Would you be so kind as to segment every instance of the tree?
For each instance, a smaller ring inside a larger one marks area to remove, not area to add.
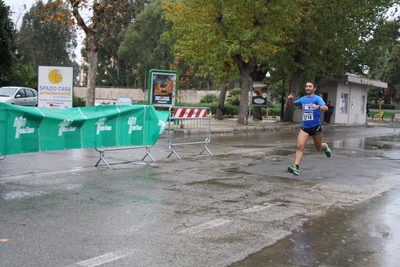
[[[81,13],[89,4],[86,0],[66,0],[72,6],[72,12],[77,24],[85,33],[85,48],[87,53],[88,69],[88,87],[86,99],[86,106],[93,106],[95,99],[96,77],[98,65],[98,52],[104,40],[111,37],[111,27],[114,23],[118,23],[118,21],[123,15],[124,9],[126,9],[129,5],[127,1],[114,1],[110,0],[100,1],[95,0],[91,2],[92,3],[91,8],[92,14],[89,21],[84,18]],[[91,24],[87,24],[90,20]]]
[[[282,10],[273,1],[255,0],[250,2],[246,0],[186,0],[176,1],[162,0],[163,6],[167,13],[166,18],[174,25],[170,34],[175,39],[174,52],[192,64],[198,67],[201,75],[214,77],[220,84],[234,76],[239,77],[241,90],[240,104],[238,120],[238,124],[247,124],[248,101],[251,82],[250,75],[258,61],[265,62],[269,55],[274,52],[273,40],[277,35],[274,30],[274,26],[279,20],[280,15],[284,12],[291,1],[280,1]]]
[[[12,66],[15,59],[15,54],[14,56],[15,48],[15,34],[16,34],[13,22],[10,18],[11,14],[10,7],[4,4],[3,0],[0,0],[0,52],[1,56],[0,67],[0,84],[3,85],[9,83],[12,73]]]
[[[286,73],[289,78],[289,93],[298,94],[302,82],[313,80],[320,84],[328,77],[342,75],[346,72],[362,73],[363,69],[362,63],[365,59],[363,52],[366,40],[370,39],[375,28],[383,21],[384,15],[388,9],[395,1],[389,0],[373,0],[364,5],[351,0],[338,1],[322,0],[309,1],[305,0],[292,2],[297,7],[291,9],[293,13],[289,16],[282,17],[280,27],[280,43],[276,46],[280,48],[277,53],[272,56],[270,64],[280,72]],[[292,121],[294,109],[286,104],[283,121]]]
[[[33,65],[18,63],[13,67],[13,69],[12,84],[37,89],[38,85],[38,74],[32,66]]]
[[[173,33],[178,37],[174,48],[193,64],[201,66],[203,73],[211,73],[215,76],[221,76],[227,64],[237,66],[242,88],[241,102],[238,123],[245,123],[248,102],[249,74],[257,64],[266,64],[273,67],[280,73],[285,73],[288,77],[291,93],[297,96],[301,83],[311,79],[319,83],[323,82],[327,77],[341,75],[347,71],[359,73],[363,70],[361,53],[364,48],[365,41],[371,38],[373,31],[383,19],[389,7],[397,1],[391,0],[372,0],[365,4],[360,4],[353,0],[333,1],[329,0],[267,1],[242,1],[224,0],[220,1],[192,0],[170,1],[164,0],[164,6],[167,11],[167,17],[173,24]],[[284,121],[292,121],[293,109],[287,104],[284,115]]]
[[[124,39],[127,32],[128,25],[132,25],[132,18],[137,16],[136,14],[143,11],[143,1],[136,1],[132,4],[130,4],[123,14],[118,23],[114,23],[109,29],[111,33],[110,38],[106,38],[101,46],[100,46],[98,54],[99,60],[97,75],[95,84],[107,86],[134,86],[134,73],[130,70],[129,57],[119,56],[118,51]],[[101,35],[101,32],[97,33]]]
[[[170,67],[174,61],[174,57],[170,52],[172,46],[161,38],[162,33],[170,29],[163,16],[163,11],[159,0],[156,0],[149,3],[140,14],[138,14],[134,22],[129,26],[122,42],[119,48],[118,53],[119,57],[124,58],[131,67],[128,71],[135,72],[141,86],[146,87],[145,83],[148,71],[151,69],[170,69]]]
[[[68,16],[69,12],[66,8],[58,6],[56,3],[52,2],[45,4],[38,2],[23,16],[22,24],[18,34],[18,48],[19,62],[27,66],[31,66],[37,72],[39,66],[73,66],[71,59],[75,58],[74,51],[77,45],[74,38],[75,34],[69,26],[68,21],[63,20],[51,21],[45,22],[47,18],[52,18],[54,14]]]
[[[400,88],[400,40],[399,42],[400,34],[400,21],[391,20],[377,28],[372,39],[366,43],[367,45],[370,57],[368,56],[369,62],[367,62],[369,71],[368,76],[371,78],[384,81],[388,83],[388,87],[384,94],[384,100],[385,104],[390,104],[392,99],[395,99]]]
[[[122,28],[127,27],[124,15],[125,11],[129,9],[131,1],[129,0],[55,0],[55,3],[60,6],[64,6],[68,7],[69,13],[58,13],[53,15],[52,17],[46,18],[45,22],[58,21],[67,21],[71,28],[72,27],[76,26],[82,29],[85,35],[84,42],[87,58],[88,68],[86,105],[90,106],[94,105],[95,97],[96,79],[99,59],[98,54],[99,50],[107,39],[115,37],[113,30],[113,25],[118,25]],[[147,1],[137,1],[144,5]]]

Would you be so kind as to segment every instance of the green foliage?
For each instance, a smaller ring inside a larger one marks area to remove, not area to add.
[[[37,89],[38,85],[38,76],[37,72],[33,69],[32,65],[27,65],[19,63],[17,63],[13,68],[13,75],[10,84],[15,85],[28,87],[32,88]]]
[[[400,21],[389,21],[378,27],[372,39],[366,43],[369,52],[367,58],[366,56],[367,64],[370,66],[369,77],[387,82],[388,86],[387,90],[385,91],[384,100],[386,104],[390,104],[392,100],[396,100],[400,90]]]
[[[73,98],[73,107],[82,107],[86,106],[86,101],[83,99],[74,95]]]
[[[213,102],[211,103],[200,103],[196,104],[190,103],[180,103],[179,106],[190,107],[206,107],[210,108],[211,112],[214,114],[215,114],[217,110],[218,104],[217,102]],[[237,115],[239,111],[239,107],[225,102],[223,114],[226,115]]]
[[[170,66],[174,60],[174,56],[170,54],[171,44],[162,40],[161,36],[163,32],[169,30],[170,26],[166,22],[164,18],[164,13],[161,7],[160,1],[156,0],[145,6],[144,10],[136,18],[135,22],[129,26],[118,50],[118,56],[125,59],[125,60],[131,67],[130,72],[134,71],[141,87],[146,87],[145,82],[150,69],[170,69]]]
[[[388,21],[378,27],[375,32],[373,38],[366,43],[366,46],[368,50],[368,57],[366,57],[367,64],[370,66],[370,78],[391,82],[396,82],[400,83],[400,75],[398,72],[400,61],[400,54],[397,50],[400,43],[400,21]]]
[[[14,25],[10,18],[11,16],[10,7],[6,5],[3,1],[0,1],[0,53],[1,57],[0,64],[0,84],[5,85],[9,83],[11,79],[12,66],[15,59],[14,53],[15,47],[15,37],[16,31],[15,33]]]
[[[118,51],[121,44],[127,31],[127,25],[129,25],[136,14],[143,10],[144,1],[135,1],[130,3],[121,15],[118,23],[114,23],[110,25],[109,32],[110,37],[104,39],[103,43],[99,50],[98,55],[99,63],[96,78],[96,84],[100,86],[122,86],[135,87],[136,74],[132,71],[132,67],[128,62],[127,58],[118,56]],[[99,35],[104,33],[103,31],[99,31]]]
[[[287,8],[287,13],[280,18],[274,25],[281,34],[276,45],[280,48],[271,57],[268,64],[276,70],[271,73],[273,78],[276,73],[290,84],[290,93],[296,96],[306,80],[313,80],[320,84],[329,77],[342,75],[347,72],[360,74],[369,69],[365,64],[367,54],[365,42],[370,39],[376,27],[380,24],[388,9],[395,2],[391,0],[371,0],[368,5],[357,5],[351,0],[338,1],[322,0],[309,1],[304,0],[290,2]],[[292,121],[294,109],[287,105],[285,111],[283,121]]]
[[[290,78],[299,73],[302,81],[309,80],[316,80],[319,84],[331,75],[341,75],[347,72],[362,73],[365,67],[365,61],[367,54],[365,42],[369,40],[375,29],[379,25],[393,1],[389,0],[371,0],[368,5],[354,5],[354,1],[350,0],[341,1],[317,0],[312,2],[304,0],[305,1],[293,1],[286,15],[279,21],[279,25],[274,25],[282,31],[278,53],[274,54],[271,63],[275,68],[287,73]]]
[[[180,103],[179,107],[180,106],[189,107],[206,107],[210,108],[211,112],[216,115],[218,104],[217,102],[210,102],[208,103],[200,103],[196,104],[190,103]],[[223,113],[223,115],[232,116],[237,116],[239,113],[239,109],[238,105],[236,105],[229,103],[225,103]],[[268,105],[268,115],[271,116],[280,116],[280,106],[278,105],[274,105],[270,102]],[[266,108],[262,107],[262,111],[263,117],[266,113]]]
[[[218,97],[214,94],[206,94],[200,101],[200,103],[209,103],[218,102]]]
[[[239,113],[239,107],[237,105],[233,105],[228,103],[227,102],[224,106],[223,114],[226,115],[238,115]],[[212,113],[214,114],[216,113],[217,105],[215,107],[215,111]]]
[[[392,110],[396,109],[396,106],[392,104],[382,104],[381,107],[383,109],[388,109]],[[379,104],[369,104],[369,108],[372,109],[379,109]]]
[[[396,112],[390,112],[384,111],[381,116],[382,119],[386,118],[387,119],[391,119],[393,121],[395,118]],[[378,119],[379,113],[380,115],[379,111],[370,111],[368,116],[374,119],[374,118]]]
[[[282,114],[280,114],[281,112],[280,108],[281,107],[275,106],[271,108],[268,107],[268,116],[279,116]],[[264,108],[262,114],[266,114],[266,110],[265,112]]]
[[[148,103],[148,101],[144,100],[139,100],[135,102],[136,104],[147,105]]]
[[[210,76],[214,77],[218,83],[222,83],[226,80],[233,77],[238,78],[239,72],[239,67],[247,67],[251,59],[266,59],[274,49],[273,40],[277,37],[273,32],[275,28],[269,27],[270,23],[279,17],[279,10],[272,11],[274,4],[270,4],[271,1],[253,0],[250,5],[248,0],[184,0],[178,1],[162,0],[163,7],[166,11],[166,17],[172,24],[172,31],[165,34],[174,42],[174,52],[182,56],[192,64],[199,67],[199,74],[205,77]],[[286,1],[281,0],[283,7]]]
[[[226,101],[230,104],[233,105],[238,106],[240,105],[241,93],[241,89],[239,88],[234,88],[234,89],[229,91],[228,96]]]
[[[71,59],[75,57],[74,53],[77,43],[74,37],[74,33],[70,28],[68,24],[68,20],[46,21],[49,18],[57,14],[64,14],[69,17],[69,12],[67,9],[60,7],[54,2],[50,2],[44,5],[43,2],[37,2],[23,17],[22,24],[18,35],[18,50],[20,62],[25,65],[32,65],[33,69],[37,71],[39,66],[73,66]]]
[[[204,77],[212,76],[218,84],[223,84],[228,80],[235,78],[240,80],[241,93],[238,123],[243,124],[247,122],[246,112],[247,114],[248,93],[250,86],[250,76],[257,63],[268,62],[268,58],[277,48],[274,44],[279,35],[275,27],[271,26],[275,20],[281,22],[281,15],[286,9],[286,5],[292,2],[291,0],[272,1],[258,0],[252,0],[251,3],[247,0],[179,0],[175,1],[169,0],[162,0],[163,7],[166,11],[166,17],[172,24],[172,30],[167,34],[174,43],[174,48],[173,52],[180,55],[188,62],[199,69],[199,75]]]

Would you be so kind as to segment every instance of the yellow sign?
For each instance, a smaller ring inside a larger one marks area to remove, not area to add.
[[[56,84],[60,83],[63,79],[63,77],[61,71],[57,69],[54,69],[50,71],[48,75],[49,81],[54,84]]]

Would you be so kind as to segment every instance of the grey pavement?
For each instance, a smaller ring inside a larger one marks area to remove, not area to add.
[[[0,266],[192,266],[361,266],[365,267],[392,266],[398,262],[398,207],[400,176],[398,165],[400,146],[396,130],[390,122],[356,126],[324,125],[324,139],[333,150],[333,157],[328,159],[323,153],[315,151],[311,141],[307,144],[299,176],[295,177],[285,170],[293,161],[295,145],[299,125],[272,121],[249,122],[249,125],[237,125],[235,120],[211,120],[212,137],[209,146],[212,156],[206,153],[199,155],[203,147],[195,145],[176,147],[183,159],[177,159],[174,155],[169,158],[168,138],[164,135],[150,151],[157,162],[141,161],[146,152],[143,148],[106,152],[105,156],[111,167],[95,166],[100,154],[93,149],[57,151],[8,156],[0,162]],[[379,246],[357,246],[375,240]]]

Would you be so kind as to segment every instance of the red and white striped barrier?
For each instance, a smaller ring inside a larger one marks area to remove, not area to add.
[[[199,108],[201,109],[195,108],[174,108],[174,117],[177,118],[204,118],[208,117],[207,113],[207,109],[205,109]]]
[[[206,150],[211,156],[212,154],[208,147],[207,147],[211,140],[211,125],[212,113],[210,107],[169,107],[169,113],[171,116],[168,125],[168,136],[169,148],[172,150],[167,159],[173,154],[179,159],[181,158],[175,149],[179,146],[186,145],[202,145],[203,149],[199,155],[200,155]]]

